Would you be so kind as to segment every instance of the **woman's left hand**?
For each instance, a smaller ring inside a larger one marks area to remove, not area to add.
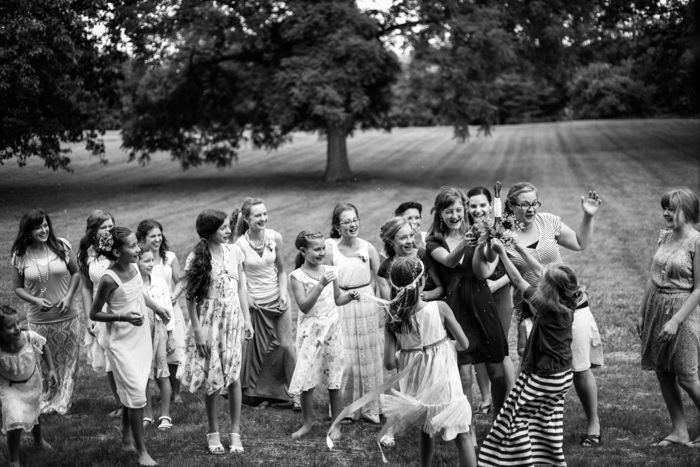
[[[279,304],[281,309],[287,309],[289,305],[289,296],[287,290],[280,290]]]
[[[48,372],[49,386],[52,387],[56,386],[59,382],[59,380],[55,370],[51,370]]]
[[[252,325],[252,324],[249,320],[244,322],[244,337],[247,341],[248,340],[252,339],[254,335],[254,331]]]
[[[678,330],[679,324],[673,319],[671,319],[665,323],[659,335],[659,339],[663,342],[667,341],[673,338],[676,334]]]
[[[603,201],[595,190],[589,190],[588,197],[582,196],[581,198],[581,202],[584,213],[590,216],[594,216],[603,202]]]
[[[59,313],[62,314],[66,313],[69,309],[71,300],[71,297],[68,296],[64,296],[56,305],[56,307]]]

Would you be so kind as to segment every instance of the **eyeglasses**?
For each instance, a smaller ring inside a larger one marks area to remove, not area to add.
[[[536,209],[540,207],[541,207],[542,203],[541,202],[536,200],[532,203],[527,202],[523,202],[519,204],[517,203],[512,203],[513,205],[521,208],[525,210],[527,210],[531,208]]]
[[[356,218],[355,219],[347,220],[339,222],[340,225],[344,226],[348,226],[352,224],[359,224],[360,220],[361,219]]]

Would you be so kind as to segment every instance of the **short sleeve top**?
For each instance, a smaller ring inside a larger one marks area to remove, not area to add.
[[[564,311],[543,306],[533,307],[535,314],[532,330],[529,337],[522,363],[523,371],[543,376],[549,375],[570,369],[572,357],[571,347],[572,337],[573,310]],[[532,286],[523,293],[524,297],[532,297],[537,287]]]
[[[70,257],[71,245],[66,239],[58,238],[59,242],[66,252],[66,260],[61,259],[55,252],[47,248],[47,254],[37,257],[27,251],[22,257],[13,253],[11,260],[12,266],[16,268],[23,280],[23,286],[32,296],[45,298],[55,306],[47,311],[41,312],[41,306],[32,304],[28,306],[27,320],[33,324],[50,324],[68,320],[77,316],[77,310],[75,306],[75,301],[66,313],[60,314],[58,308],[57,303],[64,298],[69,289],[71,278],[71,274],[68,268]]]
[[[248,292],[253,299],[257,302],[263,304],[272,302],[280,297],[280,291],[278,277],[278,272],[275,263],[277,255],[277,246],[274,239],[280,234],[270,229],[265,229],[263,249],[261,253],[252,246],[247,235],[247,233],[237,239],[235,243],[241,250],[245,256],[244,263]]]
[[[302,320],[312,317],[321,318],[337,318],[337,311],[334,294],[334,287],[333,283],[329,283],[324,288],[316,302],[310,310],[306,313],[299,312],[299,319]],[[301,283],[306,294],[319,283],[317,277],[312,277],[301,268],[297,268],[290,273],[289,277],[294,279]],[[323,271],[332,271],[338,274],[338,267],[326,265],[323,265]]]
[[[206,299],[225,299],[237,295],[239,278],[238,271],[238,267],[244,262],[244,256],[239,247],[234,244],[232,245],[222,245],[223,249],[223,258],[222,263],[213,258],[211,261],[211,279]],[[194,258],[194,251],[187,256],[184,271],[189,272],[191,265]]]

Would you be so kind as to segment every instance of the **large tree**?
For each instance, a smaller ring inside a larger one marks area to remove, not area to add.
[[[351,176],[345,139],[357,128],[388,128],[387,117],[391,100],[390,88],[399,69],[396,57],[378,40],[376,20],[358,10],[354,1],[183,2],[170,8],[149,6],[155,13],[146,19],[147,28],[127,21],[136,16],[133,10],[114,20],[131,39],[135,54],[125,88],[124,145],[131,149],[131,157],[146,160],[153,151],[167,150],[186,167],[206,162],[227,165],[234,159],[241,143],[248,140],[258,147],[276,148],[294,131],[318,131],[327,138],[327,161],[325,179],[329,181],[343,180]]]
[[[117,102],[115,80],[119,75],[116,56],[100,51],[98,38],[91,32],[101,19],[102,1],[36,0],[3,0],[0,4],[0,165],[5,159],[16,158],[20,165],[24,165],[28,157],[37,156],[43,159],[46,166],[54,169],[67,167],[70,161],[65,143],[84,141],[88,149],[99,155],[105,154],[99,133],[114,122],[114,112]]]

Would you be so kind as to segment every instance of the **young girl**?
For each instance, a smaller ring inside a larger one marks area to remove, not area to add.
[[[180,383],[176,376],[178,367],[184,360],[185,338],[185,322],[183,314],[178,302],[182,289],[180,264],[174,252],[170,251],[167,240],[163,232],[163,227],[157,220],[147,219],[140,222],[136,230],[137,237],[143,248],[152,250],[154,257],[153,274],[162,277],[166,282],[169,288],[171,319],[169,326],[170,331],[166,347],[172,393],[172,403],[178,403],[182,402],[180,395]]]
[[[105,257],[96,253],[96,247],[98,238],[112,229],[115,225],[113,216],[108,211],[95,210],[87,217],[85,235],[81,238],[77,258],[81,279],[81,292],[83,307],[86,314],[86,332],[84,343],[86,350],[88,363],[95,371],[106,372],[108,385],[116,403],[116,408],[109,413],[109,417],[122,417],[122,408],[116,390],[113,374],[109,367],[106,354],[107,336],[105,323],[90,322],[89,314],[99,281],[103,273],[112,265],[112,261]]]
[[[32,431],[36,448],[43,449],[51,449],[50,445],[42,438],[41,427],[39,423],[40,403],[42,392],[42,379],[38,356],[42,354],[48,370],[49,385],[54,388],[58,381],[52,358],[45,338],[33,331],[21,331],[18,312],[7,305],[0,305],[0,402],[2,406],[2,429],[7,436],[10,466],[19,467],[20,463],[19,458],[20,443],[22,431]]]
[[[209,454],[220,455],[225,453],[219,434],[218,411],[219,394],[227,394],[231,421],[229,453],[244,453],[240,435],[241,392],[240,375],[242,356],[242,338],[250,339],[253,335],[247,301],[246,281],[242,263],[244,256],[237,246],[227,244],[231,233],[228,218],[224,212],[216,210],[205,210],[198,215],[195,228],[201,240],[187,258],[185,268],[185,287],[190,324],[187,335],[185,363],[179,367],[177,378],[193,393],[204,387],[208,427],[207,440]]]
[[[545,268],[537,285],[531,286],[520,274],[509,258],[502,244],[495,238],[492,242],[494,251],[498,254],[514,284],[523,291],[524,299],[533,310],[535,317],[532,330],[521,364],[521,373],[481,447],[479,454],[479,464],[484,466],[545,464],[566,466],[563,450],[563,416],[565,396],[573,382],[571,349],[573,314],[580,295],[577,278],[572,269],[560,263],[555,263]]]
[[[161,398],[161,415],[158,419],[159,423],[158,430],[166,431],[172,428],[172,419],[170,415],[171,390],[167,358],[166,345],[169,337],[172,333],[172,320],[167,316],[160,316],[149,308],[148,312],[153,350],[152,370],[148,378],[156,380],[160,390]],[[152,273],[154,266],[154,255],[150,249],[144,249],[140,251],[138,265],[143,282],[143,289],[144,293],[166,310],[172,317],[172,307],[168,283],[161,277]],[[144,412],[143,425],[145,429],[154,422],[149,384],[146,388],[146,406]]]
[[[140,251],[135,234],[127,228],[116,227],[98,239],[96,253],[111,259],[114,263],[100,278],[98,289],[90,310],[90,318],[94,321],[106,322],[108,339],[107,356],[114,376],[117,392],[122,405],[122,445],[125,450],[136,449],[139,464],[147,466],[157,465],[147,451],[143,437],[143,409],[146,404],[145,394],[152,363],[152,345],[141,276],[136,265]],[[129,437],[129,430],[133,436],[133,445]],[[107,311],[102,310],[107,303]]]
[[[296,269],[290,273],[292,292],[300,311],[298,318],[296,347],[297,353],[297,362],[288,392],[295,396],[301,394],[303,426],[292,434],[292,438],[299,438],[309,433],[313,426],[313,390],[319,383],[327,386],[329,393],[332,419],[336,418],[342,407],[340,390],[343,371],[343,344],[337,307],[359,299],[359,292],[355,290],[341,292],[337,282],[337,267],[323,265],[326,247],[323,234],[301,231],[294,242],[298,252],[296,259]],[[330,434],[333,439],[340,438],[340,428]]]
[[[446,333],[446,329],[454,336],[460,349],[466,349],[470,345],[467,338],[448,305],[441,301],[426,302],[421,298],[425,282],[425,267],[421,261],[412,257],[400,257],[393,262],[389,275],[390,282],[397,295],[390,303],[385,333],[384,364],[389,371],[398,368],[403,375],[399,381],[400,392],[393,391],[394,395],[381,395],[387,421],[380,434],[389,430],[398,433],[414,426],[421,428],[420,446],[421,466],[431,465],[434,452],[434,437],[439,435],[445,440],[454,440],[459,453],[459,466],[476,466],[476,459],[474,449],[469,433],[471,421],[471,407],[462,390],[455,346]]]

